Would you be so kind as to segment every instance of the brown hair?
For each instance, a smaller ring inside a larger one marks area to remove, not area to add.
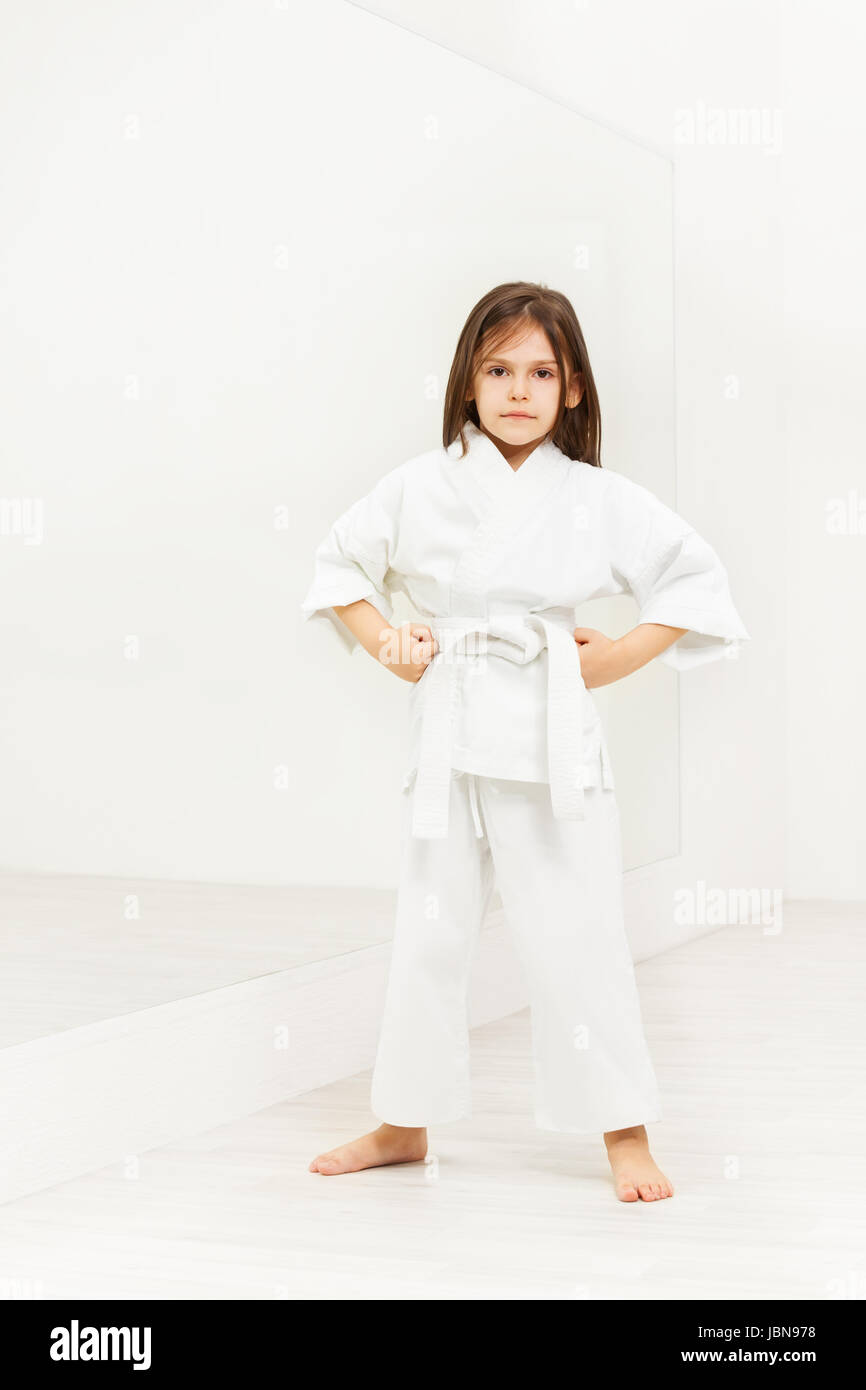
[[[567,457],[600,467],[601,428],[600,407],[585,342],[574,308],[566,296],[539,283],[511,282],[497,286],[481,298],[469,314],[459,338],[446,389],[443,424],[443,442],[446,449],[459,435],[464,457],[469,448],[462,429],[467,420],[481,428],[475,400],[467,400],[478,365],[524,324],[528,331],[534,323],[547,334],[560,372],[561,387],[558,413],[550,438]],[[565,406],[568,379],[575,372],[582,374],[583,392],[580,402],[570,409]]]

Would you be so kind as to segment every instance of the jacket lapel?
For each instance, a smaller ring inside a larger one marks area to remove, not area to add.
[[[455,479],[465,499],[479,520],[469,545],[460,557],[453,576],[450,607],[453,616],[487,617],[487,585],[488,577],[519,529],[551,495],[567,474],[570,462],[550,440],[538,445],[517,470],[513,470],[492,440],[471,422],[466,422],[465,431],[469,453],[461,460],[459,437],[448,449]]]

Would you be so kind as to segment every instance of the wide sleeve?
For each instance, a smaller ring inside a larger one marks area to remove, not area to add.
[[[735,655],[740,643],[751,639],[733,603],[727,573],[714,549],[691,525],[647,489],[620,474],[610,473],[605,510],[605,538],[614,581],[633,594],[639,608],[638,624],[652,623],[687,629],[683,636],[657,658],[677,670],[686,670],[724,656]]]
[[[368,494],[357,501],[339,516],[315,551],[312,583],[301,605],[303,621],[315,619],[328,624],[336,633],[345,650],[351,654],[360,648],[360,643],[334,612],[334,605],[343,606],[362,599],[368,600],[390,624],[393,609],[386,579],[397,544],[402,493],[402,479],[399,470],[392,470]]]

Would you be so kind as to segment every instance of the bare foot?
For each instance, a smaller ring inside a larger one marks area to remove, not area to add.
[[[349,1143],[317,1156],[309,1165],[309,1171],[329,1175],[358,1171],[370,1167],[424,1160],[427,1150],[426,1128],[406,1128],[383,1124],[379,1128]]]
[[[624,1202],[661,1200],[672,1196],[674,1190],[671,1183],[660,1170],[650,1154],[645,1126],[639,1126],[605,1133],[604,1138],[614,1178],[617,1197]]]

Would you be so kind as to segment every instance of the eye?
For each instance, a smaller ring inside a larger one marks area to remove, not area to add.
[[[550,369],[540,368],[535,373],[540,375],[542,379],[552,379],[556,374]],[[506,368],[499,366],[493,366],[487,370],[487,374],[491,375],[499,373],[506,373]]]

